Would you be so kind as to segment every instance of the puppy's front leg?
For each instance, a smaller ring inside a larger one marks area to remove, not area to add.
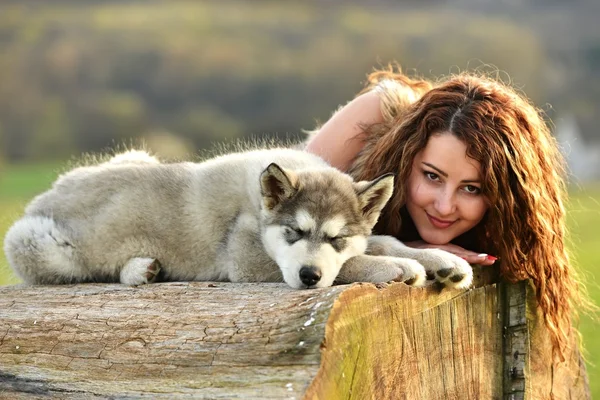
[[[277,265],[268,255],[265,251],[260,232],[259,220],[255,216],[248,214],[240,214],[235,221],[228,234],[226,247],[217,255],[217,270],[226,273],[227,278],[233,282],[283,282],[283,277],[281,271]]]
[[[377,283],[394,281],[403,282],[409,285],[416,286],[422,286],[425,281],[425,269],[418,261],[410,259],[384,256],[362,255],[358,255],[347,260],[342,267],[336,279],[340,283],[367,282]]]
[[[151,258],[133,257],[123,267],[120,272],[120,283],[128,285],[135,286],[143,284],[153,283],[161,269],[161,264],[157,259]]]
[[[439,249],[417,249],[409,247],[405,245],[394,237],[388,236],[373,235],[369,237],[366,254],[373,255],[411,258],[417,261],[424,266],[428,277],[435,277],[436,280],[450,287],[461,289],[470,287],[473,280],[473,273],[472,268],[468,262],[461,258],[449,252]]]

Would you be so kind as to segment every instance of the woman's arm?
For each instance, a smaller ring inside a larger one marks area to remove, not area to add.
[[[347,171],[355,157],[362,148],[365,142],[356,136],[363,132],[359,124],[369,124],[383,122],[380,103],[380,96],[375,91],[369,91],[357,97],[343,107],[330,118],[307,143],[306,150],[319,156],[333,166],[343,171]]]
[[[364,133],[359,124],[369,124],[383,122],[384,118],[381,111],[381,99],[380,94],[372,90],[357,97],[339,110],[311,137],[306,146],[306,150],[319,156],[335,167],[343,171],[347,171],[355,157],[362,148],[364,144],[363,140],[356,136]],[[485,265],[492,265],[496,258],[471,251],[452,244],[442,245],[431,245],[422,241],[404,244],[416,248],[440,248],[463,258],[469,263]]]
[[[432,245],[423,241],[416,241],[414,242],[404,242],[404,244],[410,247],[420,249],[435,248],[447,251],[462,258],[471,264],[477,264],[487,266],[494,264],[497,259],[496,257],[487,254],[483,254],[468,250],[454,244],[436,245]]]

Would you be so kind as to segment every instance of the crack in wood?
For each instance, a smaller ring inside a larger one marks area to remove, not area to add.
[[[73,397],[92,397],[86,390],[111,398],[129,397],[171,399],[206,395],[218,398],[257,398],[256,393],[270,393],[263,398],[285,398],[290,396],[285,385],[292,382],[295,389],[310,388],[306,399],[344,399],[351,384],[351,398],[368,398],[371,393],[382,399],[401,398],[403,393],[411,398],[518,399],[523,391],[515,390],[505,397],[503,384],[510,376],[520,378],[522,369],[516,363],[538,354],[539,348],[505,351],[504,342],[521,340],[520,331],[504,324],[510,315],[503,309],[502,289],[495,286],[464,292],[436,292],[430,289],[412,289],[397,283],[378,289],[366,284],[301,292],[264,284],[244,285],[220,283],[217,289],[194,283],[176,286],[151,285],[138,289],[117,288],[102,296],[107,285],[6,289],[0,289],[0,304],[12,304],[10,312],[3,309],[0,315],[1,372],[23,380],[18,383],[59,398],[63,388],[75,390]],[[554,396],[563,395],[564,370],[558,367],[553,372]],[[93,292],[82,300],[72,292]],[[541,392],[540,383],[527,377],[529,383]],[[337,398],[334,392],[341,384],[345,389]],[[512,301],[510,305],[523,309],[521,301]],[[582,398],[578,387],[571,398]],[[309,327],[302,326],[310,318],[315,318]],[[17,343],[25,348],[15,351],[13,346]],[[502,330],[512,328],[506,334],[503,343]],[[550,361],[543,371],[550,371]]]
[[[209,365],[210,366],[212,367],[214,364],[214,363],[217,353],[222,345],[224,343],[219,343],[219,344],[216,349],[212,352],[212,357],[210,362]]]
[[[502,284],[502,302],[504,306],[503,331],[503,352],[504,357],[503,376],[504,380],[503,389],[505,399],[516,400],[524,399],[525,393],[525,373],[526,361],[529,356],[529,333],[526,316],[526,282],[520,282],[514,285]]]
[[[4,333],[0,339],[0,346],[2,346],[4,342],[4,340],[8,335],[9,332],[11,328],[12,327],[8,326],[5,333]]]
[[[439,339],[440,348],[443,349],[444,347],[444,341],[443,332],[445,332],[445,330],[443,326],[442,325],[442,321],[436,313],[437,330]],[[444,392],[447,392],[449,388],[448,387],[448,383],[446,378],[446,374],[442,374],[442,387],[444,388]]]
[[[359,342],[358,347],[358,349],[356,357],[354,361],[354,366],[350,382],[350,384],[347,398],[350,399],[352,396],[352,391],[354,387],[357,368],[358,368],[360,356],[363,352],[363,348]]]
[[[451,358],[452,368],[454,379],[454,385],[457,386],[457,382],[460,382],[457,375],[458,371],[456,367],[455,358],[455,328],[456,328],[454,323],[455,311],[454,303],[449,303],[449,309],[450,331],[450,342]],[[460,351],[457,353],[461,354]]]

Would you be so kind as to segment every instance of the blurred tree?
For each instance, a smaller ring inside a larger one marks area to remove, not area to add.
[[[35,159],[39,159],[68,158],[75,150],[75,144],[73,136],[73,131],[65,104],[60,98],[52,98],[44,102],[41,114],[32,124],[27,151],[28,157]]]
[[[113,144],[125,142],[130,138],[137,138],[147,129],[145,106],[143,100],[134,93],[126,92],[109,91],[101,93],[93,93],[80,104],[76,119],[80,133],[76,139],[76,143],[82,151],[97,151]]]
[[[598,55],[600,31],[577,26],[568,17],[577,11],[512,4],[512,15],[498,6],[463,1],[457,5],[420,6],[383,0],[365,5],[355,2],[244,2],[240,0],[190,2],[186,1],[144,2],[129,0],[118,2],[57,0],[50,3],[27,0],[2,3],[0,14],[0,120],[4,128],[4,152],[9,160],[42,156],[61,156],[65,152],[96,151],[142,135],[154,126],[176,133],[200,148],[223,138],[269,135],[299,136],[301,128],[312,128],[317,120],[324,121],[338,105],[352,99],[372,67],[397,59],[408,72],[413,69],[428,77],[437,77],[468,69],[481,68],[521,87],[538,104],[552,103],[555,107],[573,112],[577,117],[600,123],[600,117],[592,111],[600,106]],[[554,31],[566,17],[575,34]],[[579,46],[575,57],[570,49]]]
[[[157,154],[159,158],[167,161],[174,160],[188,160],[194,153],[194,145],[188,140],[164,130],[154,130],[145,133],[142,137],[144,143],[143,147],[149,150],[153,154]]]
[[[202,148],[209,147],[211,143],[217,140],[223,140],[230,139],[242,136],[243,132],[241,123],[235,119],[216,108],[206,104],[202,105],[193,106],[189,109],[183,111],[182,114],[176,116],[173,126],[175,131],[182,137],[192,141],[197,148]]]
[[[4,129],[0,121],[0,170],[4,162],[4,161],[6,157],[5,150],[6,152],[6,146],[4,133]]]

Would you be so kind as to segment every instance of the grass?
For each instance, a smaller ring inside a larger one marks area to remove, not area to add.
[[[581,275],[582,281],[586,283],[588,294],[594,304],[600,305],[600,271],[597,267],[600,263],[600,185],[594,185],[572,192],[569,206],[568,221],[571,234],[571,245],[573,260]],[[600,338],[597,333],[600,328],[600,323],[590,316],[584,314],[581,318],[579,328],[583,338],[592,398],[600,398]]]
[[[596,304],[600,304],[600,271],[596,268],[600,263],[600,184],[572,190],[568,211],[568,221],[571,233],[572,251],[573,261],[578,267],[589,292],[591,300]],[[56,178],[62,166],[57,164],[31,165],[9,166],[0,170],[0,238],[3,238],[10,225],[20,216],[26,203],[36,194],[50,187],[52,181]],[[579,327],[583,336],[592,398],[600,398],[600,336],[596,335],[600,328],[600,324],[589,316],[583,315]],[[0,248],[0,286],[18,283],[18,279],[13,275]]]
[[[22,213],[25,206],[30,199],[35,195],[50,187],[53,180],[58,176],[59,172],[60,164],[46,164],[40,165],[25,164],[21,165],[13,165],[5,167],[0,167],[0,238],[2,238],[2,243],[6,232],[12,224]],[[0,286],[10,284],[18,283],[19,281],[8,266],[3,250],[2,246],[0,246]]]

